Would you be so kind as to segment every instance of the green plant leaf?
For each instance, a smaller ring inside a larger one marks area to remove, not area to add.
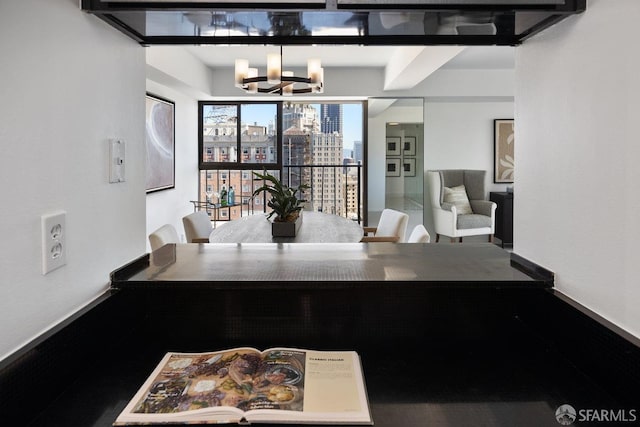
[[[252,192],[252,199],[263,192],[269,193],[271,197],[267,204],[272,210],[267,217],[270,218],[276,214],[276,220],[283,221],[289,216],[294,213],[302,210],[302,205],[307,200],[298,198],[298,194],[302,194],[307,189],[311,187],[307,184],[301,184],[295,188],[283,184],[278,178],[264,170],[264,173],[253,172],[257,180],[263,180],[264,184]]]

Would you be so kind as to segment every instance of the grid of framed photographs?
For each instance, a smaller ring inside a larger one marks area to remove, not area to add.
[[[416,176],[416,136],[386,136],[386,177],[412,177]]]

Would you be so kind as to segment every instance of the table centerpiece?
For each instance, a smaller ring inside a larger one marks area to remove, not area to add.
[[[265,181],[263,185],[253,191],[252,197],[255,197],[264,191],[268,192],[271,197],[267,204],[272,210],[267,216],[267,220],[276,215],[272,222],[272,237],[295,237],[302,223],[302,212],[305,199],[299,198],[310,185],[305,184],[301,184],[296,187],[291,187],[281,182],[276,176],[264,171],[264,173],[253,172],[257,180]]]

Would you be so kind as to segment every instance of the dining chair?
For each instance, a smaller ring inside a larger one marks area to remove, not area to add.
[[[413,229],[407,240],[407,243],[430,243],[430,235],[426,229],[423,224],[417,224]]]
[[[197,211],[182,217],[187,243],[209,243],[209,236],[213,229],[209,215],[203,211]]]
[[[404,241],[407,226],[409,217],[406,213],[387,208],[382,211],[377,227],[363,227],[364,235],[361,240],[361,242],[392,242],[396,243]]]
[[[167,244],[174,243],[179,243],[179,239],[177,231],[173,225],[169,224],[165,224],[154,231],[148,236],[151,248],[152,252],[153,251]]]

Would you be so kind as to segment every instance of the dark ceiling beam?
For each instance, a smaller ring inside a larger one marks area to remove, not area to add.
[[[293,11],[308,10],[326,11],[331,10],[347,11],[352,10],[357,11],[404,10],[444,12],[475,12],[526,11],[543,11],[561,13],[578,13],[586,10],[586,0],[566,0],[562,3],[551,2],[546,4],[534,1],[516,0],[511,3],[497,2],[482,3],[462,2],[458,3],[442,0],[436,3],[430,2],[408,2],[394,1],[346,2],[324,1],[312,3],[306,2],[299,3],[294,1],[288,2],[261,3],[243,2],[159,2],[82,0],[81,9],[92,12],[139,11],[160,11],[164,10],[179,11],[185,10],[226,11],[251,10],[256,11],[282,10],[284,9]]]
[[[518,38],[513,36],[471,35],[406,35],[378,36],[365,35],[361,36],[320,36],[316,37],[310,36],[255,36],[247,37],[243,36],[229,37],[183,36],[152,36],[144,38],[151,45],[196,45],[200,44],[215,45],[287,45],[291,46],[300,45],[353,45],[376,46],[400,46],[455,45],[503,45],[512,46],[518,44]]]
[[[518,45],[526,39],[572,15],[586,11],[586,0],[565,0],[561,3],[545,4],[535,0],[512,0],[510,4],[499,0],[495,3],[471,4],[474,0],[460,0],[456,3],[446,0],[424,1],[420,3],[395,3],[391,0],[384,4],[352,0],[348,3],[332,0],[316,3],[272,3],[178,2],[162,2],[82,0],[81,6],[84,11],[95,15],[138,42],[144,45],[160,44],[167,45],[229,44],[274,45],[342,44],[347,45]],[[495,23],[502,17],[515,23],[515,27],[510,23],[493,35],[469,34],[448,35],[428,34],[423,35],[405,34],[370,35],[365,33],[355,36],[313,36],[292,34],[256,36],[150,35],[144,34],[146,12],[166,11],[175,13],[200,11],[215,12],[270,12],[285,14],[292,14],[308,12],[318,13],[329,12],[349,13],[364,16],[369,12],[375,14],[390,9],[437,15],[443,14],[464,17],[496,14]],[[333,10],[326,10],[328,4]]]

